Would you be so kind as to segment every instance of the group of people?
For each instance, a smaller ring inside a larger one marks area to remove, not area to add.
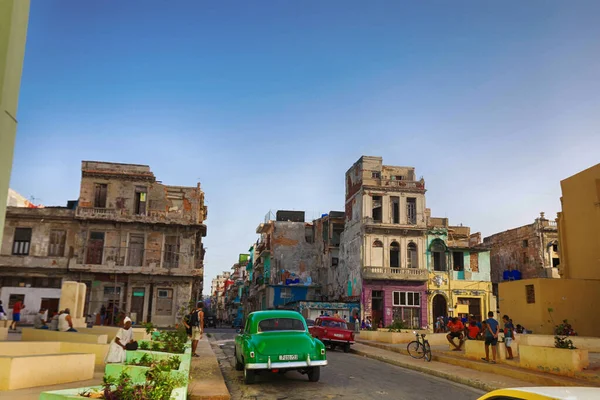
[[[52,317],[48,322],[47,316],[48,310],[44,308],[40,308],[40,309],[34,320],[34,329],[44,329],[65,332],[78,332],[73,326],[73,321],[70,312],[69,308],[54,313]]]
[[[455,317],[451,317],[446,327],[450,330],[446,338],[453,347],[453,351],[460,351],[465,340],[484,340],[486,357],[481,359],[487,362],[496,363],[496,356],[498,339],[500,331],[500,324],[494,317],[494,313],[490,311],[486,320],[479,323],[472,314],[466,325],[461,319]],[[507,359],[513,359],[512,347],[512,343],[515,338],[516,329],[508,315],[504,315],[502,319],[504,326],[503,330],[504,336],[504,341],[507,353]],[[489,360],[489,350],[491,346],[492,352],[493,360]],[[438,331],[437,322],[441,321],[440,318],[436,322],[436,332]],[[458,344],[455,343],[454,339],[458,339]],[[518,325],[522,331],[522,327]]]

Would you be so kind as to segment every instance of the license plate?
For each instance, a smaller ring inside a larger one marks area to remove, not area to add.
[[[298,360],[298,355],[279,355],[279,360],[282,361],[289,361]]]
[[[334,337],[341,338],[345,337],[344,336],[343,334],[334,334]]]

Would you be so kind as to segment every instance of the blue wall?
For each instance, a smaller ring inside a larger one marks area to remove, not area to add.
[[[299,301],[306,300],[309,287],[305,286],[273,286],[274,292],[273,307],[284,305],[293,301]],[[286,288],[291,289],[291,297],[283,299],[281,297],[281,289]]]

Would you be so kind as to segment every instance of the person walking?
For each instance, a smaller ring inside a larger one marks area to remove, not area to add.
[[[498,321],[494,319],[494,314],[491,310],[488,314],[488,318],[486,321],[486,329],[484,333],[485,343],[485,349],[486,357],[481,359],[486,362],[496,363],[497,344],[498,340],[499,329],[499,325]],[[492,346],[492,351],[493,359],[491,362],[489,359],[489,347]]]
[[[19,300],[18,300],[14,303],[13,308],[12,322],[10,328],[10,329],[15,330],[16,330],[17,326],[20,321],[20,318],[21,310],[25,308],[25,305]]]
[[[514,331],[515,329],[513,324],[508,315],[503,315],[504,329],[504,340],[507,353],[506,360],[512,360],[513,358],[512,347],[512,343],[514,339]]]
[[[192,327],[192,357],[199,357],[196,353],[198,343],[202,336],[204,324],[204,314],[203,310],[204,306],[203,302],[198,302],[196,306],[196,310],[192,312],[189,325]]]

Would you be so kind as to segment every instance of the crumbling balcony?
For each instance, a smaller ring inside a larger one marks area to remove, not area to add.
[[[370,266],[363,268],[363,279],[388,280],[397,280],[420,281],[428,281],[428,272],[426,269],[408,268],[374,267]]]

